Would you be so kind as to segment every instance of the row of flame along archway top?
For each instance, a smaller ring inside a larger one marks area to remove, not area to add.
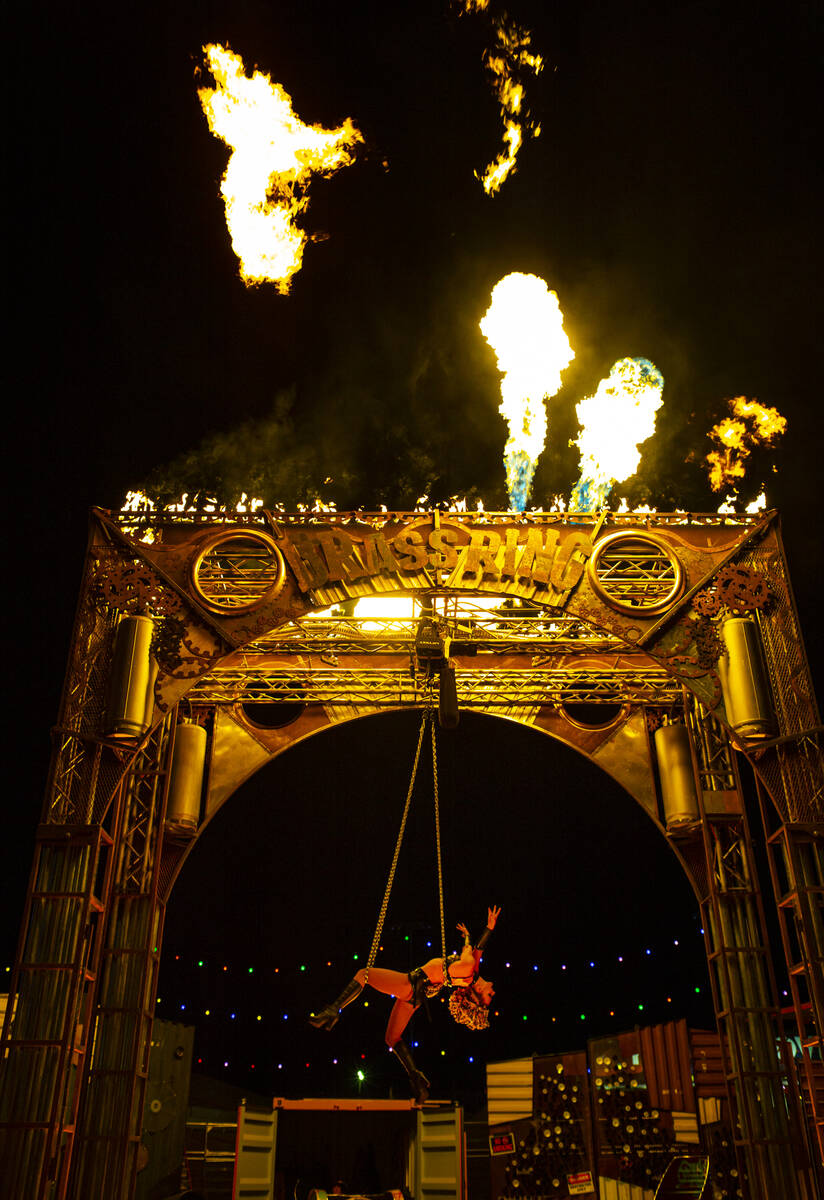
[[[114,522],[130,544],[200,608],[234,645],[241,645],[304,613],[348,598],[392,591],[467,591],[517,597],[568,612],[635,643],[711,581],[715,572],[764,536],[776,514],[733,518],[681,514],[617,515],[599,519],[556,514],[508,515],[428,513],[289,515],[260,512],[254,522],[227,523],[229,514],[158,520],[160,538],[146,542],[146,521],[132,530],[123,518]]]

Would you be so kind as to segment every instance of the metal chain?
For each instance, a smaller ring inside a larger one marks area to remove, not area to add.
[[[444,984],[448,983],[446,944],[445,933],[444,898],[441,845],[439,805],[436,723],[433,715],[431,723],[432,756],[435,825],[437,872],[438,881],[442,960],[443,964]]]
[[[413,792],[426,724],[430,716],[430,707],[424,708],[406,801],[384,896],[380,909],[376,928],[365,970],[364,985],[368,982],[369,973],[376,958],[393,884]]]

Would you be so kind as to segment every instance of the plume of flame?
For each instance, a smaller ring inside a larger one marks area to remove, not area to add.
[[[234,505],[219,504],[214,497],[201,498],[200,493],[196,493],[190,498],[189,493],[184,492],[178,501],[165,504],[162,510],[166,512],[222,512],[253,513],[263,506],[263,500],[259,498],[250,499],[244,490]],[[129,490],[120,509],[121,513],[136,512],[155,512],[156,504],[150,497],[140,490]]]
[[[538,459],[545,445],[547,422],[544,400],[557,392],[561,384],[561,374],[575,356],[563,327],[563,318],[557,296],[540,277],[514,272],[501,279],[493,288],[489,308],[480,323],[482,333],[495,351],[499,369],[502,373],[500,411],[508,422],[509,432],[504,454],[510,507],[518,512],[525,509]]]
[[[514,22],[506,12],[491,20],[495,46],[484,53],[484,66],[490,78],[492,90],[499,104],[502,123],[504,148],[482,173],[474,172],[488,195],[496,194],[506,179],[515,169],[517,156],[526,135],[535,138],[540,137],[540,125],[533,121],[525,105],[525,85],[523,81],[527,73],[538,74],[544,66],[541,56],[532,52],[530,31]],[[462,14],[488,13],[489,0],[455,0]]]
[[[765,510],[766,508],[766,495],[765,490],[762,490],[758,496],[749,504],[745,507],[745,512],[749,514],[756,514]]]
[[[740,396],[728,401],[730,415],[724,418],[710,430],[708,437],[717,445],[706,457],[710,485],[716,493],[723,488],[732,487],[735,495],[726,499],[731,502],[737,494],[736,482],[744,479],[747,468],[747,461],[753,448],[760,445],[771,445],[785,432],[787,421],[777,410],[760,404],[757,400]]]
[[[738,511],[736,504],[738,497],[737,493],[727,494],[717,509],[718,514],[733,514]],[[760,494],[744,508],[745,513],[754,515],[764,511],[766,508],[766,494],[764,489]]]
[[[663,376],[651,362],[644,358],[624,358],[614,364],[608,377],[600,382],[595,394],[577,403],[576,412],[582,431],[575,443],[580,449],[580,477],[573,490],[570,505],[571,511],[593,511],[603,505],[614,483],[625,480],[636,472],[641,456],[638,446],[654,433],[656,412],[662,403]]]
[[[211,132],[222,139],[232,150],[221,184],[232,247],[240,262],[240,276],[247,285],[271,280],[282,294],[287,294],[292,278],[300,268],[307,237],[294,221],[308,207],[308,186],[313,172],[327,176],[353,161],[352,147],[363,138],[349,117],[338,129],[329,130],[304,124],[293,110],[290,95],[259,70],[247,78],[242,58],[221,45],[209,44],[203,48],[217,87],[199,89],[198,95]]]

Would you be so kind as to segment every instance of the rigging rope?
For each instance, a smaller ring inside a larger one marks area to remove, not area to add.
[[[442,960],[446,963],[446,949],[443,882],[439,803],[436,728],[431,700],[424,707],[410,781],[383,900],[380,907],[377,923],[364,975],[364,985],[368,983],[369,973],[374,964],[379,947],[397,867],[416,779],[426,724],[431,723],[432,761],[434,797],[436,854],[438,886]]]
[[[433,716],[430,712],[431,726],[433,779],[435,823],[437,874],[438,882],[441,941],[441,955],[444,966],[444,982],[448,979],[446,964],[447,955],[446,950],[443,877],[442,867],[439,802],[436,732],[436,723]]]
[[[365,972],[364,985],[368,983],[369,972],[374,964],[380,941],[404,834],[416,777],[424,733],[429,716],[429,708],[425,707],[423,713],[407,796],[384,895],[382,902]]]

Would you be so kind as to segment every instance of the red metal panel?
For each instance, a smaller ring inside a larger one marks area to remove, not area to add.
[[[682,1019],[675,1024],[679,1068],[682,1084],[683,1106],[682,1111],[696,1113],[697,1107],[693,1078],[688,1030],[686,1020]]]
[[[653,1044],[652,1027],[647,1027],[640,1030],[642,1063],[649,1093],[649,1100],[651,1105],[656,1108],[663,1107],[659,1082],[655,1049]]]
[[[651,1105],[665,1110],[696,1113],[696,1102],[692,1079],[690,1041],[686,1021],[682,1020],[645,1028],[639,1031],[640,1035],[643,1067]]]
[[[652,1040],[655,1054],[656,1070],[659,1080],[660,1102],[662,1108],[670,1111],[676,1106],[673,1101],[671,1080],[664,1035],[664,1027],[659,1025],[652,1027]]]
[[[684,1082],[681,1077],[676,1035],[674,1023],[670,1022],[662,1027],[666,1054],[668,1074],[670,1080],[671,1098],[671,1108],[676,1111],[685,1111],[684,1100]]]

